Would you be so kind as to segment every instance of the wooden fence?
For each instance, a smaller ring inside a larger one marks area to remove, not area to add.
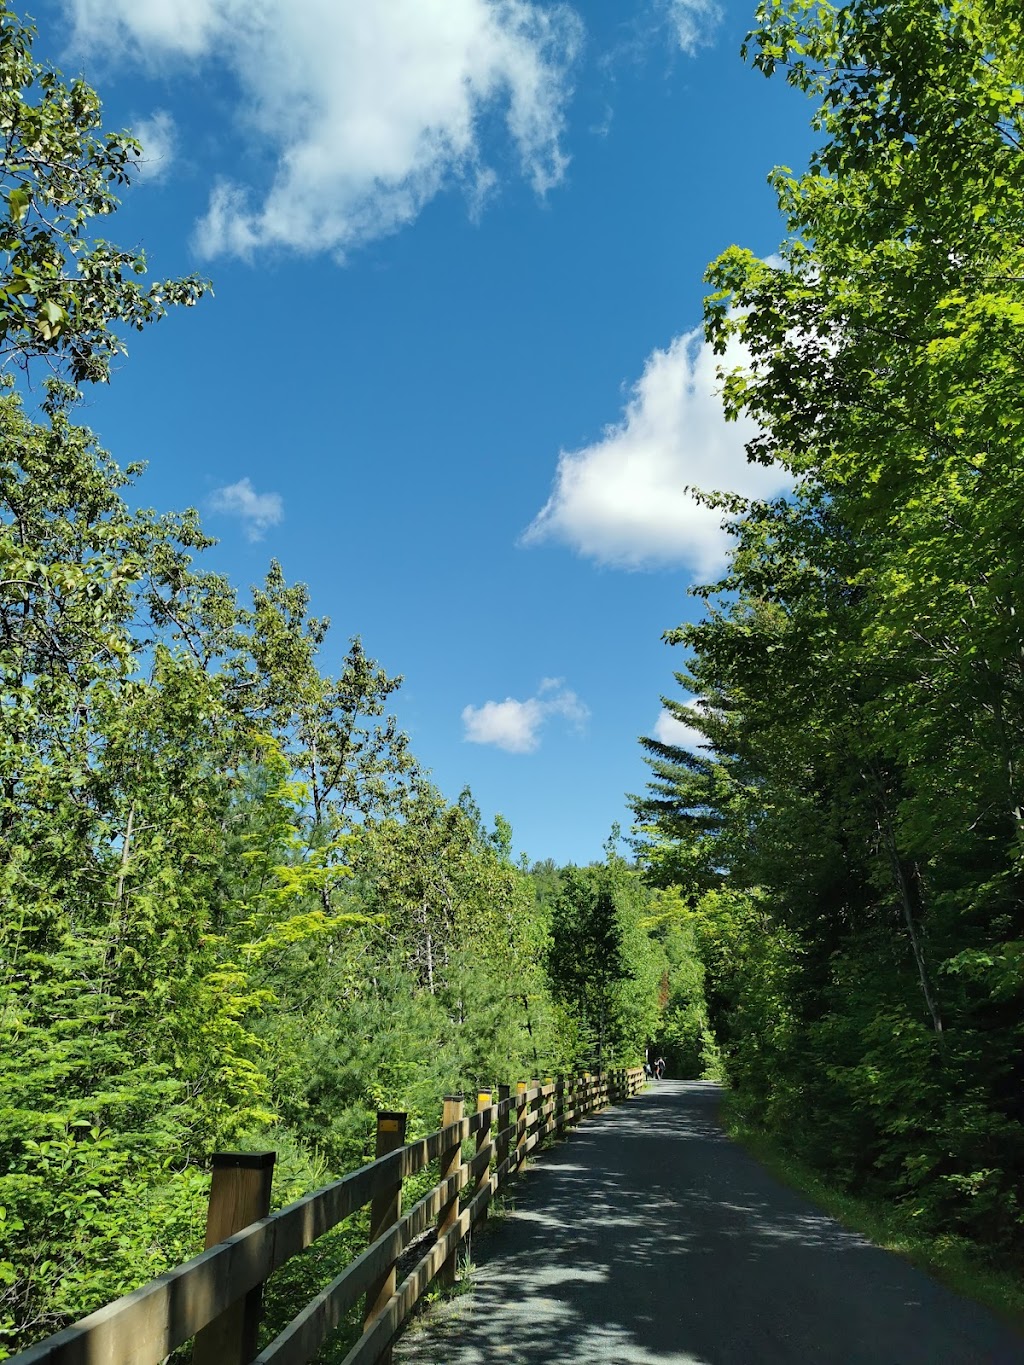
[[[218,1187],[216,1167],[204,1253],[12,1358],[7,1365],[155,1365],[194,1336],[193,1365],[306,1365],[342,1322],[349,1309],[366,1296],[364,1331],[347,1355],[343,1365],[368,1365],[389,1359],[390,1347],[418,1300],[435,1278],[452,1282],[459,1243],[486,1211],[488,1203],[544,1139],[562,1132],[589,1114],[632,1095],[643,1086],[643,1071],[631,1068],[573,1080],[499,1087],[497,1100],[490,1091],[479,1093],[475,1112],[464,1116],[462,1096],[446,1099],[441,1129],[415,1142],[404,1143],[404,1114],[379,1115],[376,1160],[273,1214],[253,1217],[268,1210],[273,1153],[229,1157],[219,1165],[224,1178]],[[274,1271],[366,1204],[371,1204],[370,1244],[256,1356],[256,1333],[263,1285]],[[438,1161],[438,1180],[407,1213],[401,1211],[402,1181]],[[426,1247],[398,1282],[398,1263],[407,1247],[425,1241]],[[474,1155],[464,1160],[463,1143],[475,1137]]]

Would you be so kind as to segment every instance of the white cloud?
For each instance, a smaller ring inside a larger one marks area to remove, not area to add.
[[[245,254],[273,246],[338,253],[408,224],[442,187],[462,183],[475,206],[495,178],[486,164],[480,125],[500,111],[522,173],[541,195],[561,180],[567,163],[561,145],[568,78],[581,38],[582,24],[568,4],[541,4],[532,0],[292,0],[283,6],[272,0],[65,0],[74,15],[78,43],[163,64],[171,57],[220,63],[233,70],[242,91],[240,123],[277,157],[270,187],[243,186],[224,178],[212,191],[210,206],[197,231],[197,244],[206,255]]]
[[[698,46],[709,44],[723,12],[716,0],[668,0],[668,18],[681,49],[689,56],[695,56]]]
[[[262,539],[267,529],[280,523],[283,518],[283,500],[277,492],[257,493],[248,477],[244,477],[236,483],[216,489],[210,496],[209,503],[211,511],[238,518],[242,521],[247,538],[254,542]]]
[[[651,733],[658,740],[663,743],[692,750],[707,742],[706,738],[700,731],[680,720],[664,707],[660,712]],[[695,709],[700,703],[695,699],[690,699],[685,705],[690,709]]]
[[[136,175],[142,180],[148,182],[158,181],[165,177],[175,157],[177,145],[177,133],[173,118],[166,110],[156,110],[151,118],[135,121],[132,131],[142,146],[142,153],[136,165]]]
[[[469,742],[492,745],[513,753],[528,753],[539,748],[541,727],[552,717],[561,716],[578,730],[583,728],[590,714],[589,710],[573,691],[565,687],[562,679],[545,678],[540,684],[537,695],[524,701],[508,698],[503,701],[488,701],[478,708],[468,704],[463,710],[464,739]]]
[[[464,737],[467,741],[482,744],[492,744],[509,752],[522,753],[534,751],[539,745],[538,731],[543,719],[543,712],[540,702],[535,698],[524,702],[508,698],[502,702],[488,701],[478,708],[468,704],[463,710]]]
[[[727,424],[722,410],[718,372],[743,363],[744,353],[736,342],[719,358],[696,330],[676,338],[666,350],[654,350],[618,424],[607,428],[599,441],[580,450],[560,453],[552,496],[521,538],[527,544],[554,538],[605,564],[634,569],[683,563],[701,577],[719,572],[726,560],[728,538],[722,527],[722,514],[698,503],[688,489],[727,490],[750,496],[768,496],[790,485],[784,471],[747,462],[744,445],[757,431],[751,418]]]
[[[194,58],[204,53],[220,21],[217,11],[223,7],[215,0],[64,0],[75,19],[77,40],[92,46],[114,48],[135,45],[144,52],[162,51],[175,52]]]

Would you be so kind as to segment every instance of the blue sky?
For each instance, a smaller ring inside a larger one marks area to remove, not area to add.
[[[108,125],[133,127],[148,149],[141,175],[106,231],[119,244],[143,246],[158,277],[196,269],[212,278],[216,296],[137,337],[109,389],[89,392],[84,417],[119,461],[148,460],[139,499],[165,510],[197,505],[220,542],[208,561],[243,585],[259,580],[271,555],[312,590],[314,612],[333,618],[324,667],[337,667],[351,634],[405,683],[394,708],[418,756],[451,799],[468,783],[488,819],[502,811],[529,857],[584,862],[599,855],[612,823],[630,824],[624,794],[646,781],[637,736],[654,730],[678,660],[660,635],[696,611],[686,587],[721,568],[726,544],[713,518],[686,495],[687,484],[774,492],[779,476],[743,462],[743,428],[723,424],[714,395],[716,366],[699,339],[705,265],[734,241],[766,256],[777,248],[782,228],[765,177],[773,164],[804,165],[811,143],[807,106],[797,94],[745,67],[737,55],[753,6],[706,0],[589,0],[585,6],[502,0],[39,0],[37,51],[100,89]]]

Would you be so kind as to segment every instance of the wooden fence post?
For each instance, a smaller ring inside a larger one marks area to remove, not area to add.
[[[213,1153],[211,1186],[204,1246],[208,1249],[269,1214],[275,1152],[250,1153]],[[193,1365],[247,1365],[257,1353],[259,1323],[262,1305],[262,1285],[258,1285],[223,1312],[196,1335],[193,1350]]]
[[[439,1173],[441,1182],[457,1174],[461,1165],[461,1142],[456,1142],[441,1151],[439,1162]],[[459,1195],[457,1190],[450,1200],[441,1205],[437,1226],[437,1240],[441,1239],[457,1221],[459,1210]],[[442,1129],[461,1121],[463,1117],[464,1105],[463,1095],[444,1096],[442,1122]],[[451,1288],[454,1283],[457,1257],[456,1247],[444,1261],[438,1274],[438,1283],[441,1288]]]
[[[371,1244],[384,1232],[398,1221],[401,1215],[402,1180],[400,1176],[372,1200],[369,1239]],[[407,1116],[404,1112],[379,1111],[377,1117],[375,1157],[380,1158],[404,1145],[406,1132]],[[394,1294],[397,1282],[396,1269],[394,1264],[391,1269],[367,1291],[364,1320],[364,1331],[368,1328]],[[379,1365],[391,1365],[392,1354],[390,1346],[378,1357]]]
[[[509,1155],[510,1141],[507,1130],[510,1125],[510,1109],[507,1105],[503,1116],[500,1106],[510,1099],[511,1087],[507,1084],[499,1084],[498,1089],[498,1096],[499,1108],[496,1122],[499,1133],[497,1140],[496,1165],[499,1171],[507,1161]],[[499,1190],[501,1187],[501,1181],[507,1181],[508,1177],[507,1169],[503,1176],[499,1177]]]
[[[541,1112],[544,1101],[542,1095],[538,1095],[530,1104],[532,1120],[529,1131],[531,1137],[539,1132],[541,1117]],[[533,1090],[538,1090],[542,1084],[539,1078],[531,1078],[529,1087]],[[539,1146],[539,1142],[534,1144],[535,1149]]]
[[[478,1175],[472,1197],[476,1197],[489,1183],[491,1167],[493,1163],[493,1152]],[[491,1122],[481,1127],[478,1131],[476,1137],[476,1150],[479,1155],[490,1143],[493,1118],[492,1114]],[[490,1110],[492,1105],[492,1094],[490,1090],[477,1092],[477,1114]],[[487,1213],[486,1207],[478,1216],[481,1222],[486,1219]]]
[[[528,1082],[518,1082],[516,1087],[517,1099],[516,1167],[517,1173],[521,1168],[525,1159],[524,1147],[528,1134],[528,1130],[526,1125],[527,1111],[527,1106],[523,1098],[528,1089]]]
[[[556,1139],[564,1138],[565,1094],[565,1086],[564,1077],[558,1076],[555,1085],[554,1105],[555,1133]]]

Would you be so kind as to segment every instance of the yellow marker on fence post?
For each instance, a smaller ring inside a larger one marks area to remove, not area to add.
[[[212,1160],[212,1176],[204,1246],[208,1249],[269,1214],[275,1152],[257,1153],[214,1153]],[[262,1285],[258,1285],[224,1311],[197,1334],[193,1349],[193,1365],[246,1365],[258,1351],[258,1328],[262,1306]]]
[[[478,1175],[473,1194],[474,1198],[483,1192],[490,1182],[490,1171],[494,1153],[490,1153],[486,1162]],[[491,1121],[486,1123],[477,1131],[476,1140],[477,1155],[490,1148],[493,1114],[491,1114]],[[477,1096],[477,1114],[492,1111],[492,1091],[483,1089]],[[486,1207],[478,1216],[481,1222],[486,1218]]]
[[[400,1175],[372,1200],[369,1239],[371,1244],[398,1221],[401,1215],[402,1179]],[[406,1113],[391,1111],[379,1111],[377,1117],[375,1156],[378,1159],[403,1146],[405,1141],[407,1118]],[[393,1263],[388,1272],[367,1290],[364,1320],[364,1330],[369,1327],[394,1294],[397,1282],[396,1267]],[[390,1345],[378,1358],[379,1365],[391,1365],[392,1355]]]
[[[439,1157],[440,1179],[441,1183],[458,1174],[461,1164],[461,1141],[456,1141],[443,1149]],[[456,1223],[459,1211],[459,1195],[457,1189],[450,1199],[441,1206],[437,1226],[437,1237],[440,1241]],[[462,1094],[445,1096],[443,1104],[442,1128],[461,1122],[464,1112],[464,1100]],[[441,1288],[449,1288],[454,1284],[457,1253],[457,1247],[445,1259],[438,1274],[438,1282]]]

